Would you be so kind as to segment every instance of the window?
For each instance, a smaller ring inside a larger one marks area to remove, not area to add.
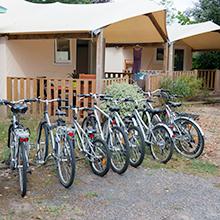
[[[156,55],[156,61],[163,61],[164,59],[164,49],[162,48],[157,48]]]
[[[55,40],[55,63],[63,63],[63,64],[67,63],[67,64],[71,62],[71,41],[68,39],[59,39]]]

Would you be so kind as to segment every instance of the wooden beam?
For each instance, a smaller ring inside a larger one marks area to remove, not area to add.
[[[168,71],[169,59],[169,45],[170,44],[166,43],[164,45],[164,60],[163,64],[164,66],[163,67],[164,71]]]
[[[105,56],[105,42],[103,30],[102,29],[97,37],[96,52],[96,93],[102,93],[103,85],[104,74]]]
[[[192,52],[205,52],[216,51],[220,51],[220,48],[216,49],[192,49]]]
[[[174,43],[172,42],[169,46],[169,66],[168,70],[170,75],[171,75],[174,69]]]
[[[125,44],[121,43],[110,43],[106,44],[106,47],[133,47],[137,45],[138,44],[139,46],[146,47],[163,47],[163,44],[165,43],[123,43]]]
[[[33,40],[42,39],[51,39],[68,38],[91,38],[91,34],[89,33],[57,33],[55,34],[8,34],[8,39],[11,40],[28,40],[35,39]]]
[[[149,18],[150,19],[152,23],[155,27],[161,36],[165,43],[166,42],[168,41],[168,37],[167,36],[164,32],[160,26],[152,13],[146,14],[147,18],[148,16]]]

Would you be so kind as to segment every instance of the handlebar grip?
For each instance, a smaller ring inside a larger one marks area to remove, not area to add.
[[[34,99],[26,99],[25,98],[24,103],[30,103],[37,102],[39,100],[36,98],[32,98]]]
[[[90,94],[80,94],[76,96],[79,96],[77,97],[84,98],[82,97],[86,98],[91,97],[93,96]]]

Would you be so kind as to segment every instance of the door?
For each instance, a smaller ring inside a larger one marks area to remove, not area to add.
[[[175,53],[174,64],[174,71],[182,71],[184,68],[184,50],[182,49],[175,49]]]
[[[77,63],[76,67],[77,73],[89,73],[89,42],[88,40],[77,40]]]

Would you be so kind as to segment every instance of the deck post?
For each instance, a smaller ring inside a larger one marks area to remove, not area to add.
[[[169,57],[169,45],[170,44],[166,43],[164,45],[164,61],[163,65],[164,65],[163,69],[166,73],[168,71]]]
[[[216,70],[215,83],[215,93],[220,94],[220,70]]]
[[[105,42],[103,30],[101,30],[97,37],[96,54],[96,93],[102,93],[103,85],[104,72],[105,58]]]
[[[171,44],[170,42],[169,49],[169,59],[168,74],[169,76],[173,76],[174,64],[174,42],[172,42]]]

